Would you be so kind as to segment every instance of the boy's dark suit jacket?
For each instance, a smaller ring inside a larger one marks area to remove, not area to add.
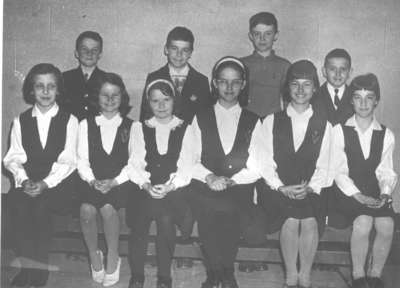
[[[188,123],[191,123],[195,114],[207,107],[211,106],[213,103],[210,91],[209,81],[207,77],[197,71],[189,65],[189,72],[181,93],[175,98],[177,98],[174,104],[174,111],[175,115]],[[169,69],[168,64],[158,70],[151,73],[147,76],[145,88],[151,82],[157,79],[165,79],[170,81],[173,83],[169,73]],[[143,91],[140,115],[140,121],[143,121],[152,117],[152,113],[148,104],[146,95]]]
[[[350,89],[346,86],[344,93],[337,110],[336,110],[329,93],[326,82],[317,90],[311,101],[313,108],[313,110],[318,112],[328,120],[333,126],[339,123],[345,123],[346,120],[354,114],[352,106],[351,101]]]
[[[76,116],[80,121],[90,115],[92,116],[96,114],[96,109],[93,105],[94,94],[95,88],[99,80],[105,73],[105,72],[96,67],[86,83],[84,77],[82,70],[79,66],[78,68],[63,72],[64,81],[65,89],[65,98],[61,100],[60,105],[67,111],[71,113]]]

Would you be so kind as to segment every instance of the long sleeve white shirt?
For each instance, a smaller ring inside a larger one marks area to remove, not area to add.
[[[353,181],[349,176],[349,170],[345,148],[344,135],[341,125],[338,125],[333,128],[333,142],[331,170],[335,173],[334,178],[337,185],[346,196],[351,196],[360,192],[360,191]],[[393,169],[393,152],[395,144],[395,139],[393,133],[390,129],[386,128],[384,139],[382,155],[381,160],[375,172],[379,185],[381,194],[391,194],[397,182],[397,175]],[[347,120],[345,125],[348,126],[353,127],[357,133],[362,150],[363,158],[368,160],[370,152],[372,135],[374,130],[382,130],[381,126],[375,118],[374,119],[368,129],[362,132],[357,123],[354,116],[353,116]]]
[[[56,162],[53,163],[50,172],[43,180],[47,185],[50,188],[57,186],[60,182],[71,174],[76,168],[76,149],[78,125],[78,121],[75,116],[71,115],[67,124],[66,137],[66,142],[63,150],[59,155]],[[13,175],[15,182],[17,188],[22,186],[22,182],[28,179],[27,173],[22,165],[27,162],[27,155],[22,145],[21,126],[19,117],[17,117],[13,120],[13,124],[10,137],[10,147],[3,161],[5,166]],[[44,114],[35,106],[32,108],[32,117],[36,118],[40,142],[43,148],[46,146],[51,119],[58,113],[59,109],[58,105],[56,103],[51,109]]]
[[[277,164],[274,159],[273,135],[274,115],[272,114],[267,117],[263,122],[262,127],[262,134],[261,141],[263,142],[258,151],[259,158],[261,170],[261,175],[272,189],[277,189],[281,186],[285,185],[281,180],[277,172]],[[332,128],[331,124],[327,122],[324,134],[319,155],[314,172],[308,184],[312,188],[315,193],[319,194],[322,188],[330,186],[331,180],[329,177],[330,148]],[[291,105],[288,105],[286,112],[291,119],[293,139],[295,151],[299,148],[304,140],[309,121],[313,114],[313,110],[311,106],[302,113],[297,113]]]
[[[147,153],[144,138],[142,125],[147,125],[155,129],[155,134],[157,149],[161,156],[167,154],[170,132],[178,126],[183,124],[184,121],[174,116],[169,123],[160,123],[154,117],[148,120],[144,123],[138,122],[132,124],[130,139],[128,167],[127,173],[131,181],[134,182],[141,187],[146,183],[150,183],[151,173],[145,170],[147,165],[145,158]],[[177,172],[171,173],[167,183],[172,184],[177,188],[179,188],[189,184],[191,177],[191,163],[190,156],[183,159],[179,159],[177,163]],[[187,151],[183,154],[189,154],[191,152]],[[183,163],[188,161],[188,165]],[[184,169],[180,169],[183,165]]]
[[[78,147],[78,162],[77,166],[80,177],[85,181],[89,183],[93,180],[96,180],[92,169],[90,165],[89,157],[88,138],[88,127],[87,120],[85,119],[80,122],[79,126]],[[108,119],[102,115],[96,116],[95,119],[96,124],[100,127],[101,140],[104,151],[109,154],[111,153],[115,139],[118,129],[122,122],[122,117],[118,114],[112,118]],[[115,179],[118,184],[121,184],[129,180],[126,170],[128,169],[124,166],[119,174]]]
[[[219,137],[225,154],[228,154],[232,149],[236,135],[242,109],[238,104],[228,109],[224,108],[218,102],[214,107]],[[190,134],[191,140],[184,141],[184,146],[190,146],[192,154],[193,155],[185,157],[192,157],[193,163],[193,178],[206,183],[205,177],[213,172],[208,169],[201,163],[202,143],[201,131],[198,125],[197,118],[195,117],[187,132]],[[230,178],[238,184],[248,184],[254,182],[259,178],[260,178],[256,152],[260,134],[261,122],[258,121],[253,131],[249,147],[249,156],[246,163],[246,167],[242,169]]]

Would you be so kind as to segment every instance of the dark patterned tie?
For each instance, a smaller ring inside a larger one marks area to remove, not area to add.
[[[89,74],[87,73],[85,73],[84,76],[85,82],[87,82],[89,78]]]
[[[340,101],[338,94],[339,89],[334,89],[335,94],[334,99],[334,103],[337,109],[339,107]]]

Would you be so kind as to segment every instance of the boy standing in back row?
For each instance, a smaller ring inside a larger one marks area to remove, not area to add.
[[[192,122],[194,115],[212,105],[213,101],[211,97],[209,83],[207,77],[197,71],[188,63],[193,51],[194,43],[194,37],[192,33],[188,28],[179,26],[172,29],[168,34],[164,49],[164,53],[167,57],[168,63],[158,70],[151,73],[147,76],[145,87],[151,82],[157,79],[164,79],[173,83],[176,91],[176,97],[174,105],[175,115],[189,124]],[[146,92],[143,93],[140,115],[140,122],[146,120],[152,117],[152,113],[147,102]]]
[[[252,16],[249,21],[249,39],[253,44],[255,51],[250,55],[241,59],[247,67],[249,74],[249,95],[248,104],[246,108],[262,117],[282,110],[283,104],[281,93],[281,88],[284,84],[287,70],[290,65],[289,61],[276,55],[273,49],[273,44],[278,38],[278,25],[277,20],[273,14],[268,12],[261,12]]]

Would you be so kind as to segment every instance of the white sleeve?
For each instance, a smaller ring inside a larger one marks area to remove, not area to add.
[[[80,121],[79,128],[78,136],[77,161],[77,169],[80,176],[83,180],[89,183],[93,180],[95,180],[95,177],[90,165],[89,157],[88,138],[88,130],[87,119]]]
[[[319,155],[316,163],[316,167],[308,185],[312,188],[315,193],[320,194],[322,188],[330,186],[331,183],[329,175],[330,167],[331,145],[332,133],[332,128],[331,123],[327,122],[321,146]]]
[[[17,188],[21,187],[23,181],[29,179],[23,166],[23,165],[27,160],[27,156],[22,144],[21,129],[20,123],[19,121],[19,117],[16,117],[13,122],[10,137],[10,147],[4,158],[3,162],[5,167],[12,173],[14,178],[15,184]]]
[[[381,161],[376,169],[375,173],[380,187],[381,194],[386,194],[390,195],[393,191],[397,182],[397,175],[393,169],[393,153],[395,145],[395,138],[392,132],[388,129],[386,129],[382,154]]]
[[[277,172],[277,165],[274,160],[273,137],[273,131],[274,115],[269,115],[264,121],[262,125],[261,138],[261,143],[260,148],[258,152],[258,158],[261,175],[272,189],[277,190],[279,187],[284,185],[279,176]]]

